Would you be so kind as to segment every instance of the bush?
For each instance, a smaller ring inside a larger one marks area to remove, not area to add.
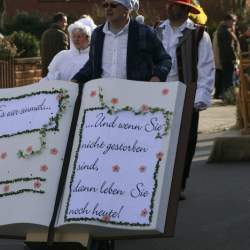
[[[34,57],[39,55],[39,43],[35,36],[31,35],[30,33],[26,33],[22,31],[17,31],[19,32],[14,32],[8,37],[9,41],[13,43],[17,48],[17,57]]]
[[[223,100],[224,104],[229,105],[235,105],[236,103],[236,89],[233,85],[232,87],[228,88],[224,94],[224,96]]]
[[[17,49],[15,45],[11,44],[11,42],[10,42],[5,38],[0,38],[0,60],[8,60],[6,59],[12,58],[16,55],[17,51]]]
[[[10,19],[6,20],[4,28],[4,33],[8,35],[15,31],[22,31],[33,34],[37,39],[40,39],[43,32],[46,29],[50,26],[50,21],[49,23],[48,18],[42,17],[41,15],[34,13],[31,14],[27,12],[23,11],[17,11],[16,15]]]

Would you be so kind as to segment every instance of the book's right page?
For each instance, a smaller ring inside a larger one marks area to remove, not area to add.
[[[57,226],[62,230],[79,230],[88,232],[97,237],[145,235],[163,233],[164,229],[172,178],[180,126],[185,93],[185,86],[180,82],[164,83],[139,82],[116,79],[99,79],[87,83],[84,88],[82,105],[79,116],[74,142],[66,185]]]

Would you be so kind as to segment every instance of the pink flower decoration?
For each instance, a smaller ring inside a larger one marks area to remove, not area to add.
[[[160,152],[156,154],[156,156],[158,160],[162,160],[162,159],[164,155],[162,152]]]
[[[38,180],[37,179],[34,183],[34,187],[35,189],[39,189],[41,186],[41,182]]]
[[[115,172],[119,172],[120,170],[120,166],[119,165],[116,165],[112,166],[112,171]]]
[[[103,221],[105,222],[109,222],[111,218],[109,215],[104,215],[102,218]]]
[[[140,214],[142,218],[143,217],[146,217],[148,214],[148,210],[146,208],[142,210]]]
[[[26,149],[27,154],[28,153],[32,153],[33,149],[32,146],[28,146]]]
[[[58,94],[56,97],[56,98],[59,102],[63,97],[63,94]]]
[[[4,194],[5,193],[9,192],[10,188],[10,185],[5,185],[3,189],[4,190]]]
[[[91,97],[95,97],[97,95],[96,91],[91,91],[90,95]]]
[[[5,152],[3,153],[1,153],[0,158],[1,159],[5,159],[7,157],[7,153]]]
[[[162,90],[162,94],[164,95],[168,95],[169,91],[169,89],[165,88]]]
[[[58,150],[56,148],[52,148],[51,150],[50,148],[50,154],[53,155],[57,155],[58,154]]]
[[[111,103],[114,105],[118,104],[119,100],[118,98],[112,98]]]
[[[144,104],[141,106],[141,111],[144,112],[148,112],[149,108],[148,105]]]
[[[142,165],[139,167],[139,171],[142,173],[144,173],[146,170],[146,166]]]
[[[48,170],[48,166],[45,164],[40,166],[40,171],[43,172],[47,172]]]

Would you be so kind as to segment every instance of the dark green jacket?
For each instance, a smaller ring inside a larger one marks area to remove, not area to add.
[[[48,67],[51,61],[56,54],[62,50],[68,49],[68,37],[65,31],[64,31],[56,24],[54,24],[42,34],[41,43],[41,50],[42,70],[42,75],[43,77],[47,75],[48,71]]]

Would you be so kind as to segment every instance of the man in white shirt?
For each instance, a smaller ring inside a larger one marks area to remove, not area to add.
[[[189,13],[199,14],[199,10],[193,5],[191,0],[168,0],[167,5],[168,19],[161,24],[158,31],[158,35],[162,40],[163,45],[167,52],[172,58],[172,67],[166,81],[180,81],[188,85],[193,82],[197,83],[196,93],[194,103],[192,118],[191,130],[189,136],[188,151],[187,149],[182,185],[182,190],[184,191],[186,184],[186,180],[189,175],[190,167],[195,150],[197,139],[198,122],[199,116],[199,111],[206,109],[211,103],[211,95],[213,90],[215,73],[214,72],[214,60],[212,46],[210,38],[207,32],[205,32],[203,27],[196,25],[188,18]],[[185,199],[184,193],[181,193],[180,200]]]
[[[116,78],[143,81],[165,81],[171,67],[171,59],[164,49],[162,44],[160,41],[151,29],[145,25],[139,23],[134,20],[130,19],[130,12],[134,10],[138,7],[138,0],[106,0],[103,4],[106,18],[106,22],[95,29],[92,35],[90,49],[89,60],[85,66],[73,77],[72,81],[83,83],[92,79],[103,78]]]

